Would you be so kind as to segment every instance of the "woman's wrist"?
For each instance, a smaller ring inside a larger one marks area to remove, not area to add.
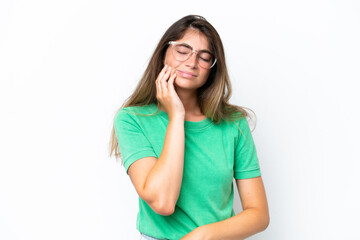
[[[169,121],[184,121],[185,119],[185,115],[181,114],[175,114],[177,115],[169,116]]]
[[[200,239],[207,240],[215,240],[214,237],[213,230],[210,225],[202,225],[204,226],[201,226],[197,229],[201,232],[202,238]]]

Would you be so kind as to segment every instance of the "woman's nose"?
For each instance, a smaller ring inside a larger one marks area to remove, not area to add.
[[[192,68],[196,66],[197,64],[197,54],[196,52],[192,54],[189,59],[187,59],[185,64],[187,65],[185,66],[188,66]]]

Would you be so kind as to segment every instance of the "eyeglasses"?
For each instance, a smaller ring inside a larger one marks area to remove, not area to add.
[[[208,69],[212,68],[215,64],[217,60],[214,55],[214,54],[207,50],[201,50],[199,51],[195,50],[189,45],[185,43],[173,41],[169,41],[171,42],[167,43],[172,45],[172,53],[176,60],[181,61],[185,61],[187,60],[196,52],[197,61],[202,68]]]

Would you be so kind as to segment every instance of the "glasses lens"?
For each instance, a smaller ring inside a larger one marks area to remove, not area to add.
[[[178,43],[174,45],[173,50],[173,54],[175,58],[179,61],[185,61],[191,57],[192,53],[192,49],[189,45],[181,43]],[[199,51],[197,55],[197,59],[200,66],[207,69],[211,68],[213,65],[215,60],[214,56],[210,53],[206,51]]]
[[[188,59],[188,58],[192,52],[192,49],[188,46],[184,44],[176,44],[174,47],[174,55],[176,59],[180,61],[184,61]]]
[[[206,52],[199,52],[198,56],[199,60],[199,63],[201,67],[205,68],[209,68],[213,65],[214,59],[214,58],[210,53]]]

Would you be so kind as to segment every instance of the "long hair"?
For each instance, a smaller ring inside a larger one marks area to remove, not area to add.
[[[203,114],[210,118],[215,125],[225,120],[230,120],[234,122],[241,132],[239,126],[233,121],[245,117],[251,117],[245,109],[247,109],[254,113],[251,109],[231,104],[228,102],[231,96],[232,90],[231,84],[226,66],[224,48],[219,35],[216,30],[204,17],[197,15],[189,15],[182,18],[171,25],[164,34],[158,44],[143,75],[131,96],[125,100],[123,104],[118,110],[115,115],[123,108],[131,106],[141,106],[154,103],[159,107],[160,104],[156,97],[156,89],[155,80],[164,66],[165,55],[169,41],[175,41],[182,38],[189,28],[197,30],[206,36],[209,43],[210,49],[215,55],[217,62],[210,70],[209,77],[204,85],[197,89],[197,95],[198,103]],[[109,145],[110,149],[110,158],[115,151],[115,158],[122,158],[119,149],[114,126],[113,126]],[[159,110],[151,115],[158,114]]]

